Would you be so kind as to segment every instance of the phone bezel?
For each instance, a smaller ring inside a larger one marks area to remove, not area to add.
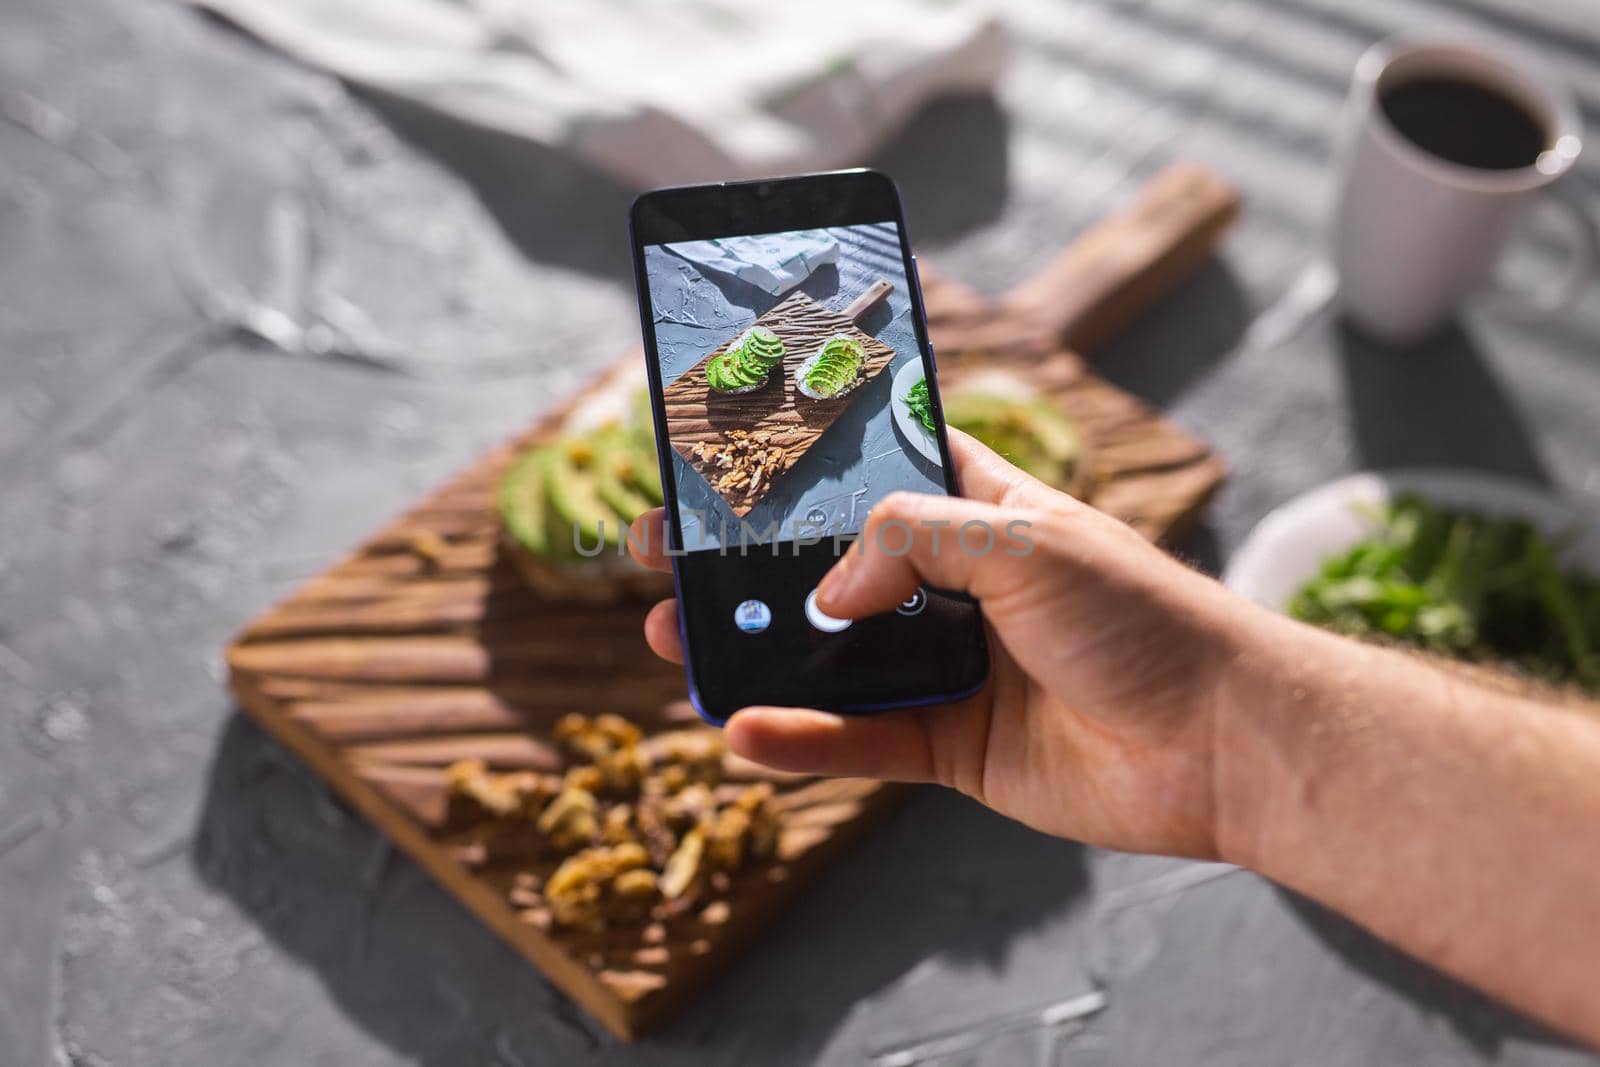
[[[936,357],[928,335],[922,291],[898,190],[887,174],[864,168],[755,180],[663,188],[647,191],[635,199],[629,211],[629,233],[663,494],[669,518],[666,525],[677,595],[683,597],[684,580],[678,524],[678,493],[668,440],[660,363],[653,327],[653,313],[644,250],[650,245],[742,235],[895,222],[912,312],[912,328],[925,366],[946,493],[961,495],[950,451],[936,375]],[[837,705],[830,710],[851,714],[945,703],[971,696],[988,683],[989,663],[982,625],[975,628],[984,653],[982,675],[972,684],[953,691],[918,695],[890,701]],[[707,704],[698,681],[697,658],[707,650],[696,648],[680,611],[679,622],[691,703],[705,720],[721,726],[736,707],[724,714]]]

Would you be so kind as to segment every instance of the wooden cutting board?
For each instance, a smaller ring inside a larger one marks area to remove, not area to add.
[[[862,331],[857,324],[893,291],[889,282],[876,281],[841,312],[830,310],[800,291],[794,292],[757,319],[755,324],[773,330],[786,345],[785,357],[761,387],[746,393],[728,394],[711,389],[704,374],[707,363],[736,345],[743,330],[668,386],[664,395],[669,440],[676,451],[719,493],[737,517],[745,517],[819,440],[873,378],[889,366],[896,354],[891,347]],[[860,384],[846,394],[828,399],[810,399],[800,392],[794,376],[800,365],[831,337],[843,334],[859,342],[865,355]],[[766,467],[758,483],[742,488],[723,487],[724,471],[716,467],[714,450],[727,444],[729,431],[765,434],[767,443],[782,449],[780,457]]]
[[[572,711],[625,713],[650,734],[692,722],[680,669],[655,659],[642,642],[643,603],[579,606],[546,601],[530,590],[500,553],[494,492],[508,464],[528,445],[555,437],[582,396],[469,466],[244,629],[227,648],[231,688],[246,710],[486,923],[615,1034],[627,1040],[669,1016],[760,932],[807,882],[891,805],[900,790],[871,781],[776,779],[782,829],[777,856],[737,877],[717,924],[692,913],[667,924],[660,944],[640,945],[639,930],[618,929],[599,935],[540,929],[514,901],[515,880],[546,862],[512,849],[489,848],[447,824],[445,767],[473,755],[501,768],[550,766],[549,730],[556,717]],[[1151,182],[1132,207],[1092,229],[1025,288],[1033,309],[1072,306],[1074,317],[1020,312],[923,269],[922,282],[942,378],[993,363],[1024,370],[1032,381],[1079,420],[1092,444],[1096,470],[1091,501],[1156,539],[1189,523],[1222,478],[1222,464],[1200,441],[1093,374],[1060,340],[1085,321],[1127,320],[1201,259],[1238,207],[1233,189],[1207,170],[1174,166]],[[1103,246],[1112,233],[1138,253],[1099,260],[1102,269],[1085,277],[1080,244]],[[635,350],[585,393],[628,386],[641,375],[642,356]],[[1054,302],[1045,298],[1041,281],[1066,279]],[[726,772],[737,779],[760,772],[731,760]],[[1086,304],[1080,295],[1086,283],[1099,296]]]

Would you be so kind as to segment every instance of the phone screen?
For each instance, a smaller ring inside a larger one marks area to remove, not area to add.
[[[981,685],[988,666],[976,606],[968,598],[924,588],[892,613],[851,622],[827,617],[813,602],[814,587],[839,554],[850,549],[874,504],[890,492],[954,493],[914,264],[894,188],[881,174],[855,172],[647,194],[633,211],[635,259],[689,672],[696,705],[715,722],[754,702],[858,711],[952,699]]]

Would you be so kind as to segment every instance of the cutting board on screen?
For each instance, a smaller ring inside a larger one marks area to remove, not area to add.
[[[757,319],[755,324],[773,330],[785,344],[785,357],[760,388],[744,393],[724,393],[711,389],[706,377],[706,364],[735,346],[743,335],[741,331],[674,381],[664,392],[668,437],[675,451],[717,491],[737,517],[745,517],[804,456],[895,357],[894,349],[860,329],[860,322],[887,298],[893,286],[879,279],[841,311],[829,309],[803,293],[795,291]],[[845,334],[861,345],[865,357],[860,384],[844,394],[828,399],[810,399],[800,392],[794,373],[829,338]],[[761,466],[758,477],[734,486],[728,469],[718,465],[718,456],[741,433],[763,442],[773,458]]]

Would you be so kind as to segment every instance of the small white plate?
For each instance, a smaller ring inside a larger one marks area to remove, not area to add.
[[[903,440],[925,459],[936,466],[941,465],[936,438],[925,428],[920,420],[909,408],[904,399],[905,394],[911,387],[924,378],[923,361],[919,358],[909,360],[895,373],[891,386],[891,406],[894,424]]]
[[[1575,504],[1537,486],[1486,473],[1460,470],[1421,469],[1389,472],[1367,472],[1349,476],[1303,494],[1269,513],[1250,533],[1228,564],[1222,580],[1233,590],[1276,611],[1283,611],[1295,591],[1316,573],[1327,559],[1349,549],[1375,532],[1371,513],[1401,493],[1412,492],[1444,507],[1529,520],[1548,537],[1571,537],[1560,556],[1562,564],[1600,575],[1600,541],[1592,515]]]

